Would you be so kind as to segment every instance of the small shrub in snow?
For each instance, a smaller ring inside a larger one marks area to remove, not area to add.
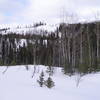
[[[49,76],[47,80],[45,81],[45,85],[49,88],[51,88],[55,86],[53,81],[51,77]]]
[[[43,87],[44,83],[44,72],[42,71],[39,77],[39,80],[36,81],[39,83],[40,87]]]

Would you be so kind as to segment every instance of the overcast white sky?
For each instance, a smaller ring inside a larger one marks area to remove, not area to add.
[[[72,13],[76,15],[77,13],[78,19],[82,19],[84,18],[88,20],[94,18],[95,14],[100,12],[100,0],[0,0],[0,24],[9,24],[18,23],[22,24],[30,23],[38,21],[44,21],[50,23],[60,23],[58,22],[62,21],[63,17],[68,16],[68,14],[72,14]]]

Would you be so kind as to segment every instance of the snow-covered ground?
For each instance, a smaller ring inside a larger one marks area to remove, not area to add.
[[[31,34],[29,33],[34,34],[42,34],[40,35],[44,34],[44,30],[45,31],[49,32],[47,33],[54,32],[59,25],[58,24],[54,25],[45,24],[47,25],[43,25],[36,27],[32,27],[32,25],[30,26],[21,25],[19,26],[13,25],[15,26],[10,25],[12,26],[0,26],[0,29],[9,28],[9,29],[5,31],[1,31],[0,33],[5,34],[11,33],[22,34]],[[21,27],[20,28],[20,26],[21,26]]]
[[[4,66],[0,67],[0,100],[100,100],[100,96],[99,92],[100,88],[100,73],[90,74],[84,76],[80,78],[80,76],[79,75],[75,75],[71,76],[72,77],[63,74],[61,68],[54,68],[54,74],[52,77],[52,78],[55,83],[55,87],[48,89],[48,88],[44,86],[45,87],[39,87],[39,83],[38,85],[37,80],[38,79],[41,72],[42,71],[44,71],[45,75],[45,79],[47,79],[48,75],[47,71],[46,73],[47,67],[41,65],[37,66],[36,67],[36,71],[32,79],[32,76],[34,71],[34,67],[33,65],[29,65],[29,70],[27,71],[24,65],[20,66],[15,66],[9,67],[7,71],[5,73],[6,67]],[[80,83],[79,83],[78,87],[76,86],[78,79],[80,79]]]

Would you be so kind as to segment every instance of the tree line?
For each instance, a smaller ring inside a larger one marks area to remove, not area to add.
[[[64,73],[70,73],[79,72],[86,73],[94,71],[99,71],[100,69],[100,22],[90,22],[92,23],[87,23],[81,24],[83,23],[71,24],[61,23],[55,32],[49,32],[43,31],[42,33],[44,32],[44,34],[35,34],[31,34],[31,30],[30,33],[22,35],[21,34],[11,33],[3,35],[4,34],[0,34],[0,65],[10,65],[33,64],[37,65],[40,64],[44,65],[53,66],[63,67]],[[23,38],[26,42],[23,43],[23,47],[22,45],[18,45],[22,39],[23,41]]]

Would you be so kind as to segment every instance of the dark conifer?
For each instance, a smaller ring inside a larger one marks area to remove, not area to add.
[[[43,87],[44,83],[44,72],[42,71],[39,77],[39,80],[36,81],[39,83],[40,87]]]
[[[49,88],[51,88],[55,86],[53,81],[51,77],[49,76],[47,80],[45,81],[45,85]]]

